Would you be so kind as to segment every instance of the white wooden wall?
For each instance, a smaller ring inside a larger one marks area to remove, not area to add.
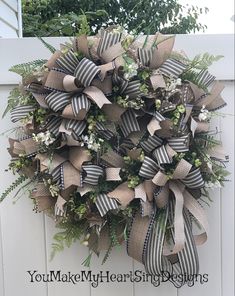
[[[183,49],[190,57],[198,53],[206,52],[225,55],[224,59],[215,64],[211,69],[212,73],[225,83],[226,88],[223,92],[223,96],[229,105],[220,112],[228,114],[213,122],[222,132],[221,138],[227,151],[230,155],[230,161],[228,168],[231,172],[230,179],[225,188],[216,191],[211,195],[213,202],[207,210],[211,229],[207,243],[199,248],[201,267],[201,273],[209,273],[209,282],[203,285],[196,284],[193,288],[184,287],[178,290],[169,284],[164,284],[157,289],[147,283],[116,283],[104,284],[95,289],[91,287],[89,283],[72,284],[52,283],[29,283],[29,277],[25,271],[30,270],[37,270],[42,273],[52,270],[70,271],[76,273],[85,268],[80,264],[88,253],[87,248],[77,244],[57,255],[51,263],[48,258],[50,254],[52,237],[55,232],[53,220],[41,214],[33,214],[31,201],[23,196],[13,206],[13,201],[10,197],[0,205],[0,295],[5,296],[63,296],[73,296],[77,295],[92,296],[115,296],[119,295],[126,296],[158,295],[165,296],[234,296],[234,290],[234,177],[233,173],[234,163],[234,77],[233,69],[234,60],[233,35],[177,35],[175,49]],[[19,81],[19,77],[6,71],[11,65],[39,58],[47,58],[50,54],[37,39],[28,38],[26,39],[0,39],[0,114],[5,107],[9,90]],[[100,260],[94,257],[90,267],[92,271],[109,270],[115,273],[124,273],[136,269],[143,269],[140,265],[127,256],[124,247],[120,250],[114,250],[109,261],[104,266],[100,266]],[[4,137],[0,137],[0,183],[1,193],[14,179],[11,174],[4,171],[8,164],[10,158],[6,150],[8,140]],[[0,121],[1,132],[13,126],[7,116],[5,119]],[[56,46],[66,39],[50,38],[49,42]]]
[[[21,0],[0,0],[0,38],[11,38],[22,37],[22,27],[21,6]]]

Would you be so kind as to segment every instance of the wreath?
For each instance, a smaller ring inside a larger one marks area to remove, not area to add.
[[[27,186],[36,212],[44,212],[53,217],[61,230],[56,236],[52,248],[53,254],[78,239],[89,248],[90,254],[83,264],[88,266],[93,253],[99,255],[102,250],[106,250],[103,262],[109,257],[112,248],[126,242],[127,254],[144,265],[148,274],[157,275],[167,272],[171,275],[186,275],[185,279],[171,280],[176,287],[191,283],[190,275],[197,275],[200,270],[196,246],[204,243],[207,238],[208,224],[203,205],[210,200],[208,188],[222,186],[227,174],[224,164],[227,158],[217,137],[218,131],[210,128],[210,120],[225,103],[220,94],[224,87],[208,71],[208,67],[221,57],[204,53],[190,60],[184,53],[173,51],[175,36],[165,36],[159,33],[153,36],[137,36],[128,33],[118,25],[101,30],[96,36],[88,36],[82,33],[57,50],[41,38],[43,43],[53,53],[49,60],[39,60],[14,66],[10,70],[22,76],[22,83],[11,91],[6,112],[10,110],[12,123],[21,123],[15,129],[16,137],[9,139],[10,146],[8,150],[12,158],[8,168],[19,176],[1,196],[1,201],[19,185],[21,190]],[[199,234],[193,234],[194,225],[199,226]]]

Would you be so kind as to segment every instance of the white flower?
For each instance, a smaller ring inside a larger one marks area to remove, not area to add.
[[[203,105],[200,111],[200,114],[198,116],[199,121],[205,121],[209,119],[210,119],[210,112],[206,109],[204,105]]]
[[[180,78],[174,79],[175,78],[171,78],[169,82],[166,86],[166,90],[168,91],[172,91],[176,89],[178,87],[176,86],[180,86],[182,83]]]
[[[138,66],[137,64],[133,62],[134,63],[127,64],[125,68],[124,78],[128,80],[129,79],[137,75],[138,74],[137,72]]]
[[[98,138],[94,135],[96,134],[90,134],[89,136],[87,135],[82,135],[82,141],[81,146],[84,146],[86,144],[88,149],[92,150],[96,152],[101,149],[101,144],[103,141],[103,139]]]
[[[55,140],[55,139],[52,134],[48,131],[44,132],[46,133],[41,132],[37,134],[33,134],[33,137],[34,141],[38,142],[42,144],[46,144],[44,145],[48,146],[54,142]]]

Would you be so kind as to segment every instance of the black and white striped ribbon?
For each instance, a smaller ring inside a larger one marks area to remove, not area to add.
[[[62,120],[62,118],[58,116],[54,116],[50,117],[45,126],[46,129],[50,131],[50,133],[51,133],[56,137],[58,136],[60,132],[59,133],[59,128],[61,124]]]
[[[83,165],[82,168],[85,171],[86,175],[83,180],[83,182],[92,185],[97,185],[99,181],[99,179],[104,173],[103,168],[97,165],[87,164],[88,165]]]
[[[168,213],[169,209],[168,208],[157,210],[156,215],[156,221],[152,229],[147,245],[146,251],[144,255],[144,263],[146,271],[149,274],[159,276],[164,272],[168,272],[171,276],[173,270],[172,266],[168,259],[162,255],[163,253],[163,247],[164,243],[166,226],[168,217]],[[157,283],[154,284],[158,285]]]
[[[152,115],[159,121],[161,121],[165,120],[165,117],[157,111],[154,111],[156,112]]]
[[[162,145],[163,141],[163,140],[156,135],[152,135],[154,136],[149,136],[147,140],[146,140],[141,143],[140,144],[143,149],[148,153],[149,153],[156,148],[161,145]]]
[[[150,158],[146,156],[147,157],[145,157],[139,172],[139,175],[144,178],[149,179],[153,178],[158,171],[159,169],[159,167],[155,161]]]
[[[192,278],[199,273],[199,262],[198,255],[192,231],[192,225],[190,217],[190,214],[187,209],[184,208],[183,211],[184,222],[185,238],[185,243],[184,247],[178,254],[178,262],[173,265],[173,271],[176,276],[181,275],[186,275],[188,278],[176,281],[171,279],[172,282],[177,288],[182,286],[186,283],[191,286],[195,278]],[[170,198],[169,207],[169,215],[168,217],[170,226],[174,224],[174,200]],[[171,228],[171,234],[174,242],[174,227]]]
[[[197,168],[189,172],[189,173],[186,178],[185,178],[181,181],[188,187],[193,189],[200,188],[204,187],[204,181],[199,168]]]
[[[170,138],[168,139],[168,143],[171,147],[171,148],[177,152],[187,152],[189,150],[189,146],[190,134],[188,134],[183,136],[175,138]]]
[[[159,69],[163,74],[167,76],[171,76],[175,78],[178,78],[183,72],[186,68],[187,66],[181,62],[177,60],[173,59],[167,59],[161,66]]]
[[[61,177],[63,174],[63,165],[60,165],[56,167],[51,173],[52,178],[54,182],[58,185],[61,185]],[[62,187],[61,189],[63,189]]]
[[[49,95],[45,97],[45,100],[49,106],[53,111],[57,112],[61,110],[70,103],[71,98],[71,94],[62,92],[54,91],[49,94]]]
[[[114,86],[118,86],[119,88],[119,92],[122,94],[128,85],[128,81],[117,75],[119,74],[115,73],[114,73],[112,77],[112,81]]]
[[[159,165],[164,164],[171,163],[172,161],[172,159],[168,154],[166,147],[163,145],[160,147],[155,149],[152,153],[154,157],[157,161]]]
[[[154,48],[146,49],[148,48],[138,48],[138,55],[140,62],[142,66],[149,66],[150,60],[152,59]]]
[[[31,83],[27,86],[27,90],[33,93],[40,94],[46,94],[48,92],[42,85],[42,84],[37,83],[33,82]]]
[[[111,131],[106,127],[105,126],[102,122],[97,122],[96,125],[96,129],[99,135],[103,138],[107,140],[110,140],[114,135],[112,131]]]
[[[82,95],[76,95],[72,97],[71,103],[73,112],[75,116],[79,116],[78,115],[81,110],[86,110],[86,112],[88,112],[91,105],[91,103],[90,101],[85,94],[80,94]]]
[[[120,127],[125,137],[128,137],[132,132],[136,132],[140,131],[140,127],[138,122],[136,118],[136,115],[132,109],[128,109],[126,112],[121,115],[121,122]]]
[[[86,87],[91,85],[91,83],[96,76],[100,73],[100,69],[95,63],[90,60],[86,58],[83,58],[75,69],[74,74],[81,83]]]
[[[60,209],[57,205],[58,204],[55,204],[54,211],[55,216],[62,217],[66,217],[67,207],[67,205],[65,205],[63,206],[63,210]]]
[[[112,33],[105,30],[102,30],[101,33],[101,38],[98,47],[97,51],[99,56],[101,56],[102,53],[110,47],[114,45],[119,42],[120,42],[121,38],[121,33]]]
[[[23,105],[25,106],[20,106],[14,107],[11,111],[11,121],[14,123],[22,119],[23,119],[28,116],[30,112],[33,112],[36,108],[35,106],[29,105]]]
[[[135,98],[141,95],[140,85],[140,81],[138,80],[133,80],[135,81],[130,81],[126,87],[123,93],[124,95],[128,95],[130,99]]]
[[[119,207],[118,203],[115,199],[111,198],[110,198],[105,194],[99,194],[96,199],[95,203],[98,210],[102,218],[108,211],[118,209]]]
[[[86,122],[84,121],[79,121],[71,119],[65,121],[65,126],[66,130],[72,131],[72,136],[75,140],[79,140],[79,137],[82,133],[86,127]]]
[[[212,75],[205,69],[201,70],[198,74],[197,79],[199,81],[197,81],[199,85],[205,85],[207,87],[214,81],[216,77]]]
[[[71,48],[65,55],[64,55],[56,60],[56,64],[61,68],[70,74],[73,74],[75,69],[77,66],[79,62],[78,58],[77,57]]]

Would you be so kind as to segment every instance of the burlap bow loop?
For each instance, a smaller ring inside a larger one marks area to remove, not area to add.
[[[39,154],[35,157],[40,161],[40,171],[44,172],[48,171],[51,175],[55,183],[59,186],[60,190],[60,196],[66,197],[68,191],[75,186],[78,187],[82,187],[82,182],[86,183],[86,179],[88,184],[95,184],[96,186],[98,181],[95,183],[95,179],[98,180],[97,176],[96,172],[96,168],[89,170],[84,163],[85,163],[91,160],[91,156],[85,148],[81,147],[70,147],[69,153],[68,157],[64,157],[59,155],[60,154],[55,154],[51,157],[45,154]],[[60,205],[60,208],[58,204],[56,208],[60,210],[60,214],[64,214]],[[86,172],[86,177],[82,181],[83,172]],[[61,203],[61,199],[59,199],[57,203]]]

